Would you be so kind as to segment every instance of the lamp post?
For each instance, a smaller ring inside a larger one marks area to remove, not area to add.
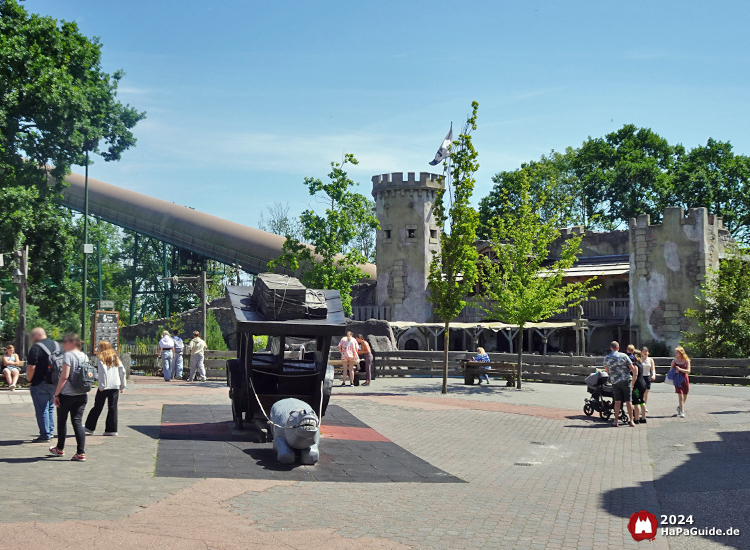
[[[83,243],[82,285],[82,300],[81,323],[81,338],[84,343],[84,350],[86,350],[87,332],[86,333],[87,311],[87,293],[88,271],[87,261],[88,255],[93,253],[93,245],[88,244],[88,228],[89,206],[88,181],[89,151],[93,149],[97,142],[94,140],[88,140],[84,143],[85,159],[85,173],[84,196],[84,220]]]
[[[16,330],[16,336],[15,347],[22,359],[26,359],[26,335],[27,313],[26,301],[28,268],[28,246],[24,246],[21,250],[15,251],[15,255],[19,262],[19,266],[14,271],[12,277],[13,282],[17,285],[18,290],[19,310],[19,324]]]

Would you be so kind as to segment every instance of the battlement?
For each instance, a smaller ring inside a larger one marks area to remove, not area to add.
[[[687,209],[687,212],[680,207],[668,207],[664,210],[662,224],[652,224],[648,214],[644,214],[629,220],[629,226],[633,229],[644,229],[650,227],[666,226],[689,225],[702,225],[715,226],[719,230],[725,230],[722,217],[708,214],[707,208],[703,207]]]
[[[372,177],[373,189],[373,193],[387,189],[399,188],[403,189],[410,188],[422,188],[439,189],[443,187],[442,176],[437,174],[422,172],[419,173],[411,172],[406,173],[406,178],[404,172],[397,172],[393,173],[378,175]]]

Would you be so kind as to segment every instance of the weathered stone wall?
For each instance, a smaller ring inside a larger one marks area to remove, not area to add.
[[[225,340],[230,350],[236,350],[236,336],[232,313],[226,298],[218,298],[209,303],[209,310],[213,312],[221,329]],[[168,323],[169,319],[164,318],[128,326],[120,328],[120,335],[122,340],[127,343],[134,343],[137,338],[160,338],[159,331]],[[193,331],[202,332],[201,318],[201,312],[198,307],[179,314],[185,325],[184,330],[179,336],[185,340],[192,338]],[[200,335],[205,338],[204,334]]]
[[[380,225],[376,242],[377,264],[377,306],[391,306],[391,320],[423,322],[430,320],[432,308],[426,298],[428,292],[427,281],[432,252],[439,249],[439,229],[433,217],[433,204],[437,190],[442,188],[442,182],[436,174],[420,173],[418,177],[413,173],[393,173],[373,177],[373,194],[376,204],[376,212]]]
[[[561,254],[563,243],[575,235],[584,234],[583,238],[581,244],[581,252],[580,257],[588,257],[611,256],[621,255],[629,253],[629,232],[625,230],[620,231],[598,232],[587,230],[585,232],[581,225],[562,229],[560,237],[554,241],[550,247],[550,256],[558,258]]]
[[[652,339],[664,342],[670,347],[678,345],[682,337],[681,332],[694,329],[692,320],[684,316],[685,309],[696,308],[695,296],[699,294],[701,286],[709,270],[718,267],[719,260],[730,241],[728,232],[723,226],[721,218],[709,215],[706,208],[690,209],[686,216],[682,208],[666,208],[662,224],[651,224],[649,215],[644,215],[631,219],[629,226],[630,254],[630,309],[631,327],[639,330],[642,341]]]

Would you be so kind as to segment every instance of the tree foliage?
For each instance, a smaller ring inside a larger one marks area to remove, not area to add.
[[[288,203],[275,202],[273,205],[267,207],[265,212],[262,211],[259,222],[259,229],[282,236],[289,238],[302,239],[302,228],[299,219],[289,214],[290,208]]]
[[[437,190],[433,213],[436,223],[440,228],[440,250],[434,253],[429,272],[429,301],[433,303],[435,315],[445,323],[445,337],[442,393],[447,393],[447,372],[449,325],[461,312],[466,304],[466,298],[474,289],[478,276],[477,262],[478,254],[475,244],[479,220],[477,211],[470,204],[475,183],[474,174],[479,166],[477,160],[478,154],[472,143],[471,131],[476,129],[478,102],[472,102],[472,112],[458,138],[450,147],[449,163],[447,167],[451,178],[444,189]]]
[[[80,33],[75,22],[56,21],[50,17],[29,13],[14,0],[1,0],[0,6],[0,130],[2,137],[0,144],[0,177],[5,184],[30,186],[35,185],[46,191],[46,181],[43,169],[47,167],[50,174],[60,184],[72,165],[85,165],[84,149],[90,148],[108,161],[120,159],[122,153],[137,142],[130,130],[146,115],[116,100],[118,83],[125,74],[120,70],[110,76],[101,68],[101,45],[97,38],[90,39]]]
[[[309,193],[325,206],[325,212],[322,216],[309,208],[300,215],[303,240],[292,237],[287,237],[280,257],[268,263],[269,270],[273,271],[282,266],[293,271],[301,270],[301,281],[310,288],[335,289],[341,292],[342,304],[346,313],[351,314],[351,289],[361,279],[368,276],[359,267],[368,260],[354,244],[364,226],[375,231],[379,226],[369,199],[351,189],[357,184],[351,180],[345,170],[346,164],[356,165],[359,161],[352,155],[347,153],[341,163],[331,162],[332,171],[327,175],[330,181],[326,183],[316,178],[308,177],[303,181]]]
[[[701,294],[696,297],[698,308],[685,311],[687,316],[694,319],[697,323],[699,331],[685,333],[685,345],[689,347],[691,353],[700,357],[734,358],[747,357],[750,349],[750,258],[748,249],[741,249],[731,256],[721,261],[718,269],[710,272],[702,286]]]
[[[521,387],[522,346],[523,330],[526,324],[547,319],[586,299],[594,288],[594,278],[584,282],[563,283],[565,271],[573,266],[579,253],[582,235],[575,235],[565,240],[559,258],[549,258],[551,244],[560,237],[559,229],[565,208],[556,213],[554,208],[547,208],[551,197],[542,190],[533,198],[528,176],[521,170],[520,186],[516,197],[507,196],[504,214],[494,220],[491,235],[492,257],[482,257],[482,277],[483,297],[486,301],[483,307],[491,318],[518,326],[518,366],[517,387]],[[543,220],[541,212],[550,211],[550,216]]]
[[[680,144],[671,145],[651,129],[626,125],[602,138],[589,138],[578,148],[567,148],[564,153],[553,151],[537,160],[525,163],[517,170],[497,173],[493,178],[494,188],[480,202],[480,235],[485,238],[491,233],[491,220],[502,215],[508,198],[517,199],[522,170],[528,176],[532,200],[540,189],[549,197],[546,208],[534,207],[545,221],[553,210],[559,210],[565,204],[560,221],[565,225],[582,225],[589,229],[610,230],[626,226],[629,218],[648,213],[654,221],[659,222],[665,206],[680,206],[684,208],[706,207],[710,213],[722,216],[733,237],[750,243],[750,158],[735,154],[730,143],[709,138],[706,144],[688,150]]]

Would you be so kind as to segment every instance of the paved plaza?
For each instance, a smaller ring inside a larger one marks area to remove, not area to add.
[[[269,467],[267,450],[231,424],[226,387],[220,382],[193,384],[140,378],[120,397],[120,437],[88,436],[86,464],[48,456],[47,445],[30,443],[37,429],[28,391],[0,392],[0,460],[2,464],[0,549],[42,548],[288,549],[455,548],[608,549],[647,547],[653,549],[750,548],[750,389],[692,385],[685,420],[675,417],[676,398],[666,385],[653,387],[648,425],[614,428],[581,412],[586,387],[529,383],[520,391],[499,385],[464,386],[459,378],[450,380],[448,397],[439,395],[439,379],[399,378],[375,380],[371,387],[334,388],[330,418],[324,418],[321,464],[301,470]],[[738,528],[739,537],[658,537],[652,542],[635,543],[626,528],[630,515],[642,509],[658,515],[693,516],[695,528]]]

